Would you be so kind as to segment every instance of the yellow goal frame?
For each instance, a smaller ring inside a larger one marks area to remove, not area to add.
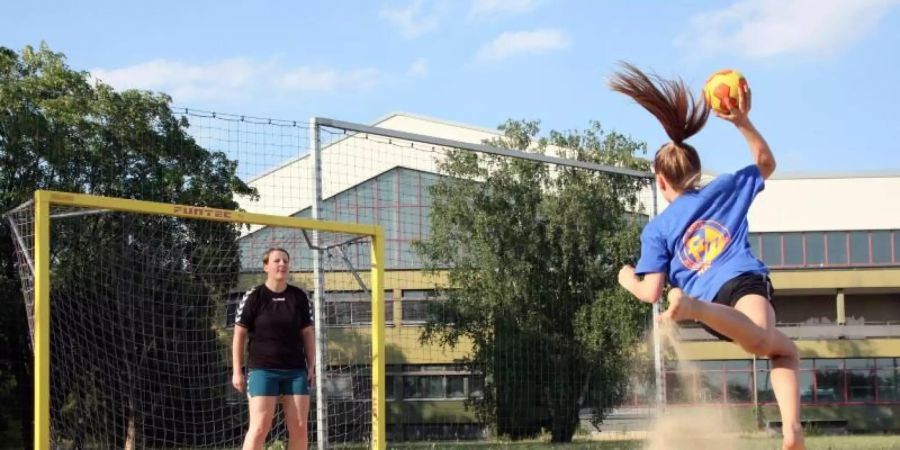
[[[372,338],[372,450],[386,450],[386,436],[384,302],[385,246],[384,233],[381,226],[259,214],[221,209],[42,190],[37,190],[34,195],[35,220],[34,239],[34,417],[34,450],[50,450],[50,268],[51,206],[56,205],[89,208],[152,215],[170,216],[204,220],[294,228],[371,236],[372,240],[371,248]]]

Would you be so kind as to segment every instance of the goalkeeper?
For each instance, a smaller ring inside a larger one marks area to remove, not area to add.
[[[232,348],[233,366],[232,384],[237,390],[248,394],[250,419],[249,428],[243,444],[242,450],[261,450],[272,424],[278,400],[280,399],[289,435],[289,450],[306,450],[308,443],[307,422],[310,402],[309,387],[314,383],[315,362],[314,332],[308,297],[304,291],[287,283],[290,256],[283,248],[273,248],[266,251],[263,257],[263,268],[267,276],[266,282],[245,293],[237,309]],[[245,345],[249,337],[249,375],[245,378],[242,368]]]

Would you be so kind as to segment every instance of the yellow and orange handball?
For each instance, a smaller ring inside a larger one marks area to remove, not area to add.
[[[727,97],[733,98],[733,105],[737,106],[739,99],[739,93],[746,88],[747,82],[743,75],[737,70],[729,69],[724,69],[716,72],[709,77],[703,89],[703,94],[706,101],[714,111],[724,114],[729,114],[730,112],[725,101]]]

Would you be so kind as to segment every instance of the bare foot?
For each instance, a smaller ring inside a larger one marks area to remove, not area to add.
[[[668,309],[659,316],[660,320],[682,321],[693,318],[693,314],[697,300],[688,296],[679,288],[672,288],[669,292],[667,297],[669,305]]]
[[[783,450],[806,450],[802,427],[800,425],[796,425],[788,429],[783,430]]]

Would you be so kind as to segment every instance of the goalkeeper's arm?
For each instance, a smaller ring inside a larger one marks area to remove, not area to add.
[[[242,393],[245,393],[246,382],[243,370],[243,363],[244,349],[248,332],[244,326],[236,325],[234,329],[232,348],[232,364],[233,368],[232,383],[235,389]]]
[[[309,381],[311,386],[315,384],[316,356],[314,326],[312,325],[305,327],[301,330],[303,343],[307,362],[307,368]]]

